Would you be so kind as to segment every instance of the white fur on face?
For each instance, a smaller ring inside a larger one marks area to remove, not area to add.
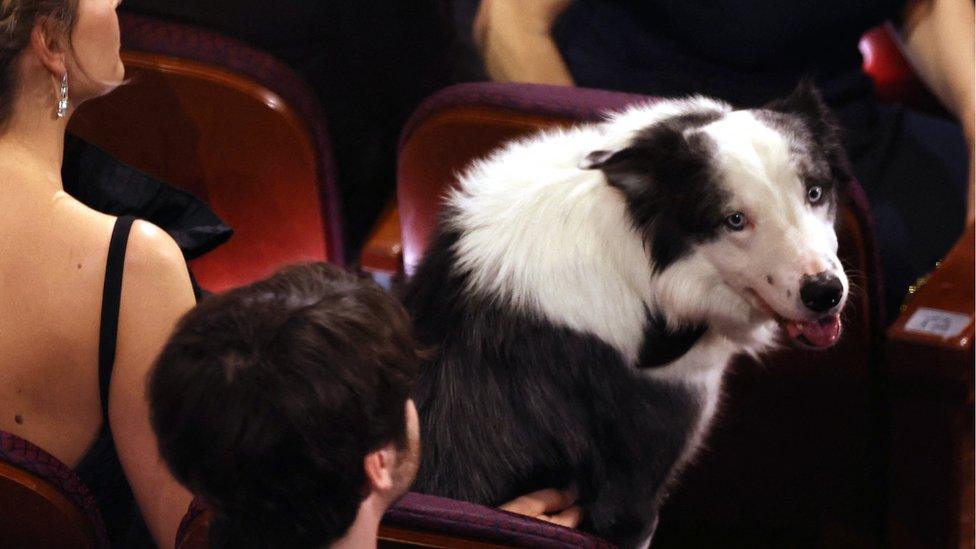
[[[827,204],[813,205],[807,203],[807,189],[797,169],[805,160],[790,154],[791,145],[789,137],[765,125],[749,111],[736,111],[702,129],[717,144],[718,152],[714,160],[720,182],[732,196],[727,213],[742,212],[749,221],[746,229],[738,232],[726,231],[718,238],[702,245],[700,251],[728,285],[754,305],[752,291],[779,315],[787,319],[801,321],[812,320],[821,315],[805,308],[800,299],[801,277],[827,271],[838,277],[844,288],[843,297],[836,310],[842,308],[847,295],[848,281],[837,257],[838,244],[833,225],[833,215]]]

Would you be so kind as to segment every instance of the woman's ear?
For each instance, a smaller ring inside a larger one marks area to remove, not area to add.
[[[59,79],[67,72],[66,62],[67,52],[67,39],[60,24],[51,17],[40,17],[33,27],[31,34],[30,47],[41,63],[54,76]]]

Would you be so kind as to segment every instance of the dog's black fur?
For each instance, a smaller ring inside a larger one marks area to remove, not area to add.
[[[446,231],[439,236],[413,280],[404,301],[414,318],[419,342],[437,349],[436,363],[424,368],[415,398],[420,410],[423,454],[415,490],[494,506],[538,488],[575,486],[586,510],[582,528],[629,547],[647,537],[657,510],[660,487],[670,478],[704,405],[695,393],[652,381],[625,364],[618,352],[597,338],[522,315],[516,315],[493,303],[464,296],[465,278],[452,272],[452,245],[459,235]]]

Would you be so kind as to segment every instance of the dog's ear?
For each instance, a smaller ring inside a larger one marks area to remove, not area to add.
[[[641,194],[647,187],[654,171],[652,158],[646,155],[646,149],[639,140],[620,149],[614,150],[596,150],[586,155],[577,167],[586,170],[599,170],[603,172],[609,185],[619,189],[631,197],[635,197]]]
[[[628,145],[616,150],[599,150],[588,153],[578,166],[582,169],[597,169],[603,172],[609,184],[631,197],[636,197],[654,188],[661,190],[670,189],[681,189],[688,180],[707,168],[707,153],[701,135],[694,132],[686,132],[689,128],[686,120],[674,119],[650,127],[640,132]]]
[[[841,142],[841,133],[840,126],[812,79],[808,77],[801,80],[791,94],[787,97],[775,100],[766,105],[765,109],[799,116],[809,129],[815,141],[826,153],[834,175],[842,184],[852,179],[850,167]]]
[[[769,110],[786,113],[797,114],[812,122],[817,122],[826,117],[830,117],[829,110],[825,103],[819,90],[811,78],[807,77],[800,80],[795,89],[786,97],[773,100],[764,107]]]
[[[583,158],[578,165],[579,169],[585,170],[600,169],[609,169],[614,165],[633,157],[635,152],[633,147],[626,147],[618,150],[600,150],[592,151]]]
[[[640,139],[616,150],[596,150],[587,154],[579,164],[579,168],[585,170],[599,170],[603,172],[609,184],[632,197],[636,197],[647,187],[651,173],[650,159],[642,154],[644,149]]]
[[[764,109],[798,116],[804,121],[819,145],[832,145],[839,142],[839,125],[823,99],[821,94],[811,78],[803,78],[789,96],[774,100],[766,105]]]

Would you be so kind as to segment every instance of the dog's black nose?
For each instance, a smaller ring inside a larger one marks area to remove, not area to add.
[[[843,294],[843,286],[839,278],[831,273],[825,271],[814,275],[804,275],[801,279],[800,297],[804,305],[809,309],[815,312],[821,313],[829,310],[839,303]]]

